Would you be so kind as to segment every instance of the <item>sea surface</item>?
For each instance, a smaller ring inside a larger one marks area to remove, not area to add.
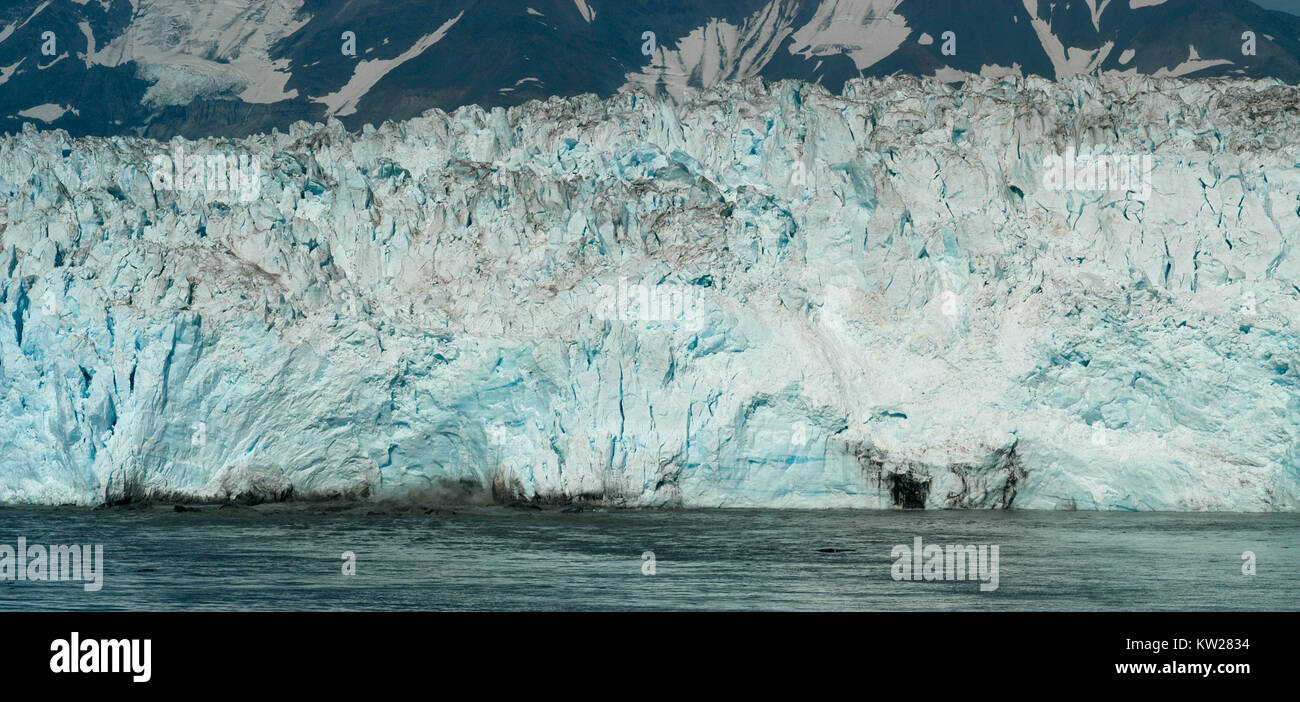
[[[583,510],[482,507],[451,509],[414,506],[320,505],[206,506],[180,513],[170,505],[131,509],[0,507],[0,544],[103,544],[103,590],[87,593],[80,582],[0,581],[0,610],[1182,610],[1300,610],[1300,514],[1270,514],[980,511]],[[895,580],[894,546],[912,547],[919,536],[925,545],[998,545],[998,588],[982,593],[977,581]],[[345,551],[355,555],[355,575],[344,575]],[[1253,553],[1254,575],[1243,574],[1245,552]]]

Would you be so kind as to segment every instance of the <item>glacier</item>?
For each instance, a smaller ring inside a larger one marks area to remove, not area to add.
[[[1300,227],[1300,89],[1273,80],[1152,78],[1101,74],[1063,79],[970,77],[962,86],[916,77],[854,79],[836,96],[816,85],[747,79],[673,102],[632,91],[603,100],[589,95],[487,110],[471,106],[348,133],[337,120],[238,139],[81,138],[30,128],[0,140],[0,503],[94,504],[149,500],[246,501],[370,498],[561,502],[653,507],[962,508],[1295,511],[1300,493],[1300,261],[1293,250]],[[1066,155],[1150,157],[1149,192],[1049,187],[1046,165]],[[158,179],[157,158],[178,152],[259,164],[254,194],[200,174],[183,183]]]

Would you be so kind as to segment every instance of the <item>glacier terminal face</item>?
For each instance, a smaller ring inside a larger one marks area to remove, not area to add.
[[[150,499],[269,500],[364,496],[601,502],[627,506],[906,507],[1294,511],[1300,492],[1300,259],[1294,249],[1300,230],[1300,90],[1271,80],[1019,79],[972,78],[962,89],[919,77],[851,80],[838,97],[810,84],[748,80],[675,104],[641,94],[550,99],[507,109],[462,108],[348,134],[337,121],[237,140],[78,139],[32,130],[0,140],[0,503],[92,504]]]

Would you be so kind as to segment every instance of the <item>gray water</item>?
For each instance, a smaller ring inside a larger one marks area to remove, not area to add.
[[[170,509],[0,508],[0,544],[104,544],[104,587],[87,593],[79,582],[0,582],[0,610],[1300,610],[1300,514],[1132,513],[988,511],[587,510],[581,513],[497,507],[441,510],[413,507],[271,505],[178,513]],[[1000,547],[998,589],[981,593],[977,582],[895,581],[891,576],[893,546],[911,544],[918,535],[928,544],[981,544]],[[1242,553],[1255,553],[1256,575],[1242,574]],[[356,575],[342,574],[344,551],[356,554]],[[645,551],[654,552],[654,575],[642,574]]]

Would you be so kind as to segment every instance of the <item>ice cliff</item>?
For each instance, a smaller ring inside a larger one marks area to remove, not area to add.
[[[914,77],[851,81],[839,97],[810,84],[744,81],[674,105],[638,94],[548,100],[505,110],[466,108],[348,134],[337,121],[239,140],[80,139],[31,129],[0,141],[0,502],[96,504],[134,499],[261,500],[356,495],[600,501],[643,506],[924,507],[1180,510],[1296,510],[1300,493],[1300,256],[1300,89],[1275,82],[1094,77],[1063,80],[974,78],[961,88]],[[1150,191],[1048,187],[1047,165],[1067,154],[1151,157]],[[159,178],[159,157],[175,155],[256,159],[255,188]]]

